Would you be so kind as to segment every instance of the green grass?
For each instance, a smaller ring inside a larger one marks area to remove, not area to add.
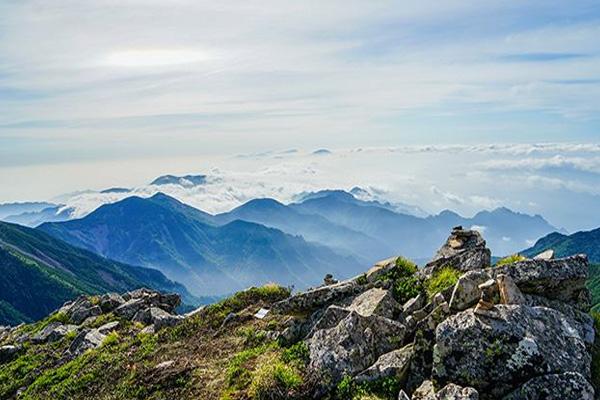
[[[165,334],[170,335],[169,340],[176,341],[182,338],[191,336],[204,327],[218,328],[229,313],[236,313],[253,304],[266,303],[270,304],[289,297],[291,290],[274,284],[268,284],[261,287],[253,287],[237,293],[230,297],[207,307],[195,317],[188,318],[171,330],[165,330]]]
[[[524,256],[519,254],[515,254],[508,256],[501,259],[494,265],[496,266],[500,266],[514,263],[522,261],[527,260],[527,257]]]
[[[409,260],[403,257],[397,257],[395,264],[395,268],[380,276],[378,280],[392,280],[392,292],[394,297],[398,302],[403,303],[411,298],[415,297],[423,291],[422,281],[414,275],[418,269],[416,264]]]
[[[591,316],[592,316],[594,320],[595,336],[595,341],[592,347],[591,379],[593,385],[596,391],[596,392],[600,391],[600,313],[596,312],[591,312]]]
[[[455,285],[462,273],[454,268],[450,266],[445,266],[434,273],[430,278],[426,280],[425,287],[428,297],[431,298],[436,294],[441,292]]]
[[[250,398],[256,400],[262,400],[280,398],[287,398],[290,392],[300,387],[303,381],[303,379],[295,368],[282,362],[281,360],[273,359],[260,365],[258,369],[254,372],[249,388],[248,393]]]
[[[335,399],[340,400],[362,400],[371,399],[396,400],[401,387],[401,383],[396,377],[384,378],[369,382],[358,384],[349,376],[345,376],[337,385],[335,393]]]

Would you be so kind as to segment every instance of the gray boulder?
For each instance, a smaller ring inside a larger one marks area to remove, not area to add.
[[[82,323],[87,319],[91,317],[97,316],[102,314],[102,311],[100,307],[96,305],[85,306],[81,305],[72,309],[70,315],[70,319],[74,324],[78,325]]]
[[[151,313],[152,321],[154,325],[156,331],[166,327],[171,327],[176,325],[181,322],[184,318],[183,316],[170,314],[159,308],[153,307],[151,309]]]
[[[379,288],[373,288],[364,292],[355,298],[348,308],[350,311],[354,311],[364,316],[377,315],[388,318],[394,318],[399,312],[400,306],[393,297],[391,291]]]
[[[107,335],[102,334],[96,328],[91,330],[85,330],[78,334],[71,344],[67,352],[69,358],[73,358],[78,356],[84,353],[85,351],[99,347],[103,342]]]
[[[585,286],[588,275],[589,263],[587,257],[582,254],[570,257],[550,260],[527,260],[493,268],[488,271],[494,279],[501,275],[509,276],[523,293],[540,295],[550,299],[554,299],[585,307],[581,302],[582,296],[586,297],[587,290]]]
[[[591,357],[586,348],[585,335],[577,323],[558,311],[549,308],[518,305],[497,305],[495,309],[497,318],[480,317],[471,310],[464,311],[448,318],[437,326],[433,358],[433,377],[442,384],[451,382],[473,387],[491,397],[501,397],[535,376],[553,373],[577,372],[589,378]]]
[[[413,351],[413,345],[408,345],[400,349],[391,351],[380,356],[376,362],[370,367],[358,374],[355,379],[356,383],[361,383],[371,381],[376,381],[381,379],[395,377],[401,382],[405,381]]]
[[[117,321],[113,321],[105,324],[97,328],[97,329],[100,333],[105,335],[115,330],[119,327],[120,323]]]
[[[345,375],[353,376],[369,367],[383,354],[389,352],[402,343],[405,335],[405,327],[401,323],[375,315],[366,317],[352,311],[334,328],[319,330],[307,341],[310,353],[310,369],[323,375],[328,383],[335,384]]]
[[[121,305],[114,310],[115,314],[123,318],[130,320],[137,314],[137,312],[141,310],[147,306],[147,303],[141,298],[131,298]]]
[[[460,227],[455,227],[444,245],[438,251],[435,256],[425,267],[420,273],[425,276],[429,276],[438,270],[446,266],[451,266],[459,270],[464,272],[472,270],[485,268],[491,266],[491,251],[486,247],[486,243],[479,232],[472,230],[465,230]]]
[[[325,329],[329,329],[334,327],[351,312],[348,308],[335,305],[331,305],[324,311],[316,321],[311,331],[306,337],[311,337],[317,331]]]
[[[100,307],[105,314],[112,311],[121,305],[125,303],[125,301],[122,296],[116,293],[108,293],[100,296]]]
[[[402,309],[404,314],[408,315],[424,307],[426,299],[424,295],[420,294],[415,297],[410,299],[403,305]]]
[[[61,339],[69,333],[77,330],[79,328],[75,325],[64,325],[59,322],[54,322],[49,324],[45,327],[39,332],[35,335],[30,338],[31,342],[36,344],[48,342],[53,342],[57,341]]]
[[[173,293],[164,294],[147,288],[141,288],[127,293],[122,297],[127,301],[135,299],[142,299],[145,305],[158,307],[170,313],[175,311],[175,309],[180,303],[180,295]]]
[[[340,282],[336,284],[320,287],[300,293],[294,295],[288,298],[273,304],[272,311],[280,313],[302,312],[309,311],[324,307],[336,301],[358,294],[361,290],[360,285],[354,280]]]
[[[568,372],[561,374],[553,374],[536,377],[530,380],[513,392],[504,398],[504,400],[594,400],[594,390],[592,386],[581,374],[574,372]]]
[[[534,260],[550,260],[554,258],[554,251],[553,249],[549,249],[533,257]]]

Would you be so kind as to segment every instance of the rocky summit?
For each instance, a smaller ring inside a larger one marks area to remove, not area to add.
[[[554,259],[550,254],[535,258],[514,257],[491,265],[490,251],[480,233],[457,226],[429,264],[420,269],[407,259],[398,256],[378,263],[361,275],[339,282],[329,274],[322,285],[294,295],[287,289],[272,285],[244,290],[220,302],[177,316],[178,296],[142,289],[126,293],[77,298],[37,324],[0,328],[0,399],[286,399],[517,400],[569,400],[594,399],[597,368],[594,320],[589,314],[590,298],[586,284],[589,266],[585,255]]]

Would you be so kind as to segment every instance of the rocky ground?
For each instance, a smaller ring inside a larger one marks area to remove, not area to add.
[[[378,263],[363,275],[339,283],[329,275],[322,286],[291,296],[289,290],[272,285],[243,291],[220,303],[183,315],[175,315],[179,297],[145,290],[76,299],[37,324],[0,329],[0,398],[30,399],[288,399],[531,399],[594,399],[592,356],[595,336],[594,321],[589,314],[589,294],[585,286],[589,265],[584,255],[554,260],[550,251],[534,259],[515,257],[491,266],[490,252],[478,232],[456,228],[431,262],[419,271],[409,260],[395,258]]]

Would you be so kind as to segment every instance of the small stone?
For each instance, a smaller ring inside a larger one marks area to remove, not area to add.
[[[168,368],[174,364],[174,362],[173,360],[169,360],[160,363],[155,366],[154,369],[164,369]]]
[[[503,274],[501,274],[496,277],[500,296],[500,302],[503,304],[522,304],[526,303],[525,298],[511,277]]]
[[[433,302],[435,305],[439,305],[446,302],[446,301],[444,297],[441,293],[437,293],[433,298]]]
[[[403,391],[405,390],[400,390],[399,394],[398,395],[398,399],[396,400],[411,400],[409,396]]]

